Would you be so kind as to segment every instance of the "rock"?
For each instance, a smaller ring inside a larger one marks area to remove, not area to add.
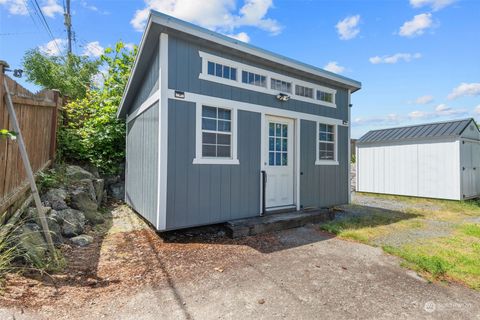
[[[99,205],[99,207],[102,202],[104,193],[105,181],[102,179],[94,179],[96,180],[92,180],[93,185],[95,190],[97,205]]]
[[[47,224],[54,244],[58,245],[63,243],[62,230],[61,226],[63,222],[56,211],[46,206],[45,211],[45,215],[47,220]],[[27,213],[30,223],[27,223],[27,225],[32,224],[38,227],[40,231],[42,231],[40,219],[39,219],[36,208],[29,208]],[[32,227],[33,230],[37,227]]]
[[[71,237],[79,235],[83,233],[85,225],[85,216],[83,212],[73,209],[66,209],[57,212],[58,217],[62,219],[62,234],[67,237]]]
[[[77,236],[70,239],[70,241],[76,245],[83,247],[88,245],[92,243],[93,241],[93,237],[88,235],[83,234],[78,236]]]
[[[69,188],[70,194],[70,206],[75,209],[83,211],[97,211],[98,207],[95,189],[92,180],[86,179],[82,179],[71,184]]]
[[[124,181],[119,181],[121,182],[118,182],[109,186],[110,195],[114,198],[118,200],[124,200],[125,196],[125,185]]]
[[[67,194],[66,190],[59,188],[55,188],[47,191],[47,193],[42,196],[42,201],[44,201],[45,205],[45,206],[50,207],[55,210],[63,210],[68,208],[67,203],[66,205]]]
[[[87,221],[92,225],[100,224],[105,222],[105,219],[101,213],[97,211],[84,211],[84,215]]]
[[[82,168],[78,166],[74,165],[70,165],[66,167],[66,177],[71,180],[93,179],[97,178],[93,175],[93,174]]]
[[[44,265],[44,260],[46,255],[47,249],[47,245],[42,234],[41,228],[37,225],[33,223],[27,223],[18,229],[18,246],[25,252],[25,256],[34,266],[40,267]]]

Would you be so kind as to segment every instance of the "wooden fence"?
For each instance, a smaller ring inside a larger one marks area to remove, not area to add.
[[[33,171],[37,172],[49,166],[54,158],[56,149],[57,116],[63,103],[58,91],[50,90],[44,90],[35,95],[4,74],[4,66],[0,60],[0,129],[6,129],[13,130],[11,122],[6,106],[6,95],[3,78],[6,78],[11,96],[25,143]],[[0,137],[0,216],[29,191],[27,178],[16,141]]]

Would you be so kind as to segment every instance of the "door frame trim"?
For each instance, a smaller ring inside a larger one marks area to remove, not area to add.
[[[260,156],[261,161],[260,165],[261,171],[266,170],[267,157],[266,146],[267,146],[266,139],[267,138],[266,123],[268,117],[288,119],[293,121],[293,127],[294,136],[292,142],[294,147],[293,154],[294,161],[293,168],[293,205],[296,209],[296,211],[300,211],[300,125],[301,119],[297,118],[281,116],[274,114],[267,114],[263,112],[261,114],[261,141],[260,146],[261,158]],[[263,190],[263,186],[261,174],[259,179],[260,183],[260,215],[262,214],[263,202],[262,196]],[[267,206],[266,208],[267,212],[269,209]]]

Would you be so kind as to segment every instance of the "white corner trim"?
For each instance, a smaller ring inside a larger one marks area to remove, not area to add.
[[[152,94],[149,98],[142,103],[138,109],[137,109],[131,114],[127,116],[127,123],[128,123],[140,115],[147,110],[157,102],[160,98],[160,90],[158,90]]]
[[[161,32],[159,40],[159,93],[159,126],[158,149],[159,160],[158,163],[158,188],[157,211],[157,230],[166,230],[167,206],[167,195],[168,145],[168,40],[168,34],[162,33]]]
[[[342,120],[338,119],[295,111],[292,111],[283,109],[244,102],[220,98],[211,96],[188,92],[184,92],[186,97],[180,98],[175,97],[175,90],[169,88],[168,93],[168,98],[176,100],[207,104],[214,106],[218,106],[231,109],[242,110],[259,113],[263,113],[275,116],[313,121],[339,126],[347,126]]]
[[[328,107],[337,108],[335,98],[337,90],[308,82],[274,72],[262,69],[235,61],[214,55],[199,50],[199,55],[202,60],[202,70],[199,75],[199,79],[237,87],[268,94],[276,95],[281,92],[270,88],[272,78],[283,81],[288,82],[292,84],[292,92],[289,94],[292,99]],[[236,80],[233,80],[208,74],[208,61],[236,68],[237,70],[237,75]],[[242,71],[250,72],[262,75],[266,77],[266,87],[259,86],[248,84],[242,82]],[[295,94],[295,86],[298,85],[314,89],[313,90],[313,99]],[[328,102],[316,99],[317,91],[320,91],[333,94],[333,102]]]
[[[231,106],[227,103],[214,103],[206,102],[196,101],[196,122],[195,131],[196,135],[195,142],[196,142],[195,149],[195,157],[192,163],[195,164],[214,164],[235,165],[239,164],[237,147],[238,141],[237,108]],[[202,158],[202,106],[207,105],[213,107],[231,110],[231,158]]]
[[[294,147],[295,153],[295,180],[296,180],[294,185],[296,194],[295,195],[296,211],[300,211],[301,207],[300,198],[301,194],[300,185],[300,176],[301,172],[300,171],[300,165],[301,149],[300,151],[301,144],[301,140],[300,136],[301,132],[301,120],[296,118],[295,123],[295,149]]]
[[[352,157],[351,142],[351,125],[350,125],[348,127],[348,157],[347,161],[348,179],[348,204],[351,204],[352,188],[352,184],[351,161]],[[350,124],[351,117],[351,91],[349,88],[347,92],[348,98],[347,97],[348,118],[348,123]]]

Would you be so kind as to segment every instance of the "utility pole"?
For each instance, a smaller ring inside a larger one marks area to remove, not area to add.
[[[71,54],[72,52],[72,32],[71,28],[72,24],[71,22],[70,5],[70,0],[66,0],[66,11],[64,14],[64,23],[67,29],[68,45],[68,54]]]

